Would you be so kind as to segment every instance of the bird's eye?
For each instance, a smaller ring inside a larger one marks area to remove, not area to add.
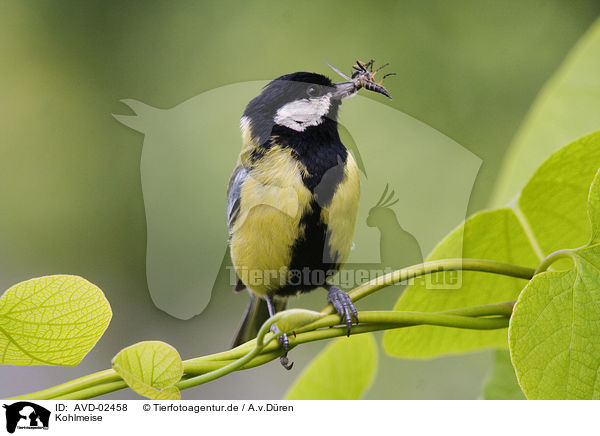
[[[321,91],[320,87],[314,85],[307,88],[306,93],[309,97],[317,97],[321,95]]]

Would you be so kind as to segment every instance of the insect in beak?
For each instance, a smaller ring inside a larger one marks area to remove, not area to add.
[[[351,77],[349,77],[332,65],[325,61],[326,64],[347,81],[335,85],[334,97],[339,98],[345,98],[353,94],[362,88],[382,94],[391,99],[391,95],[382,85],[384,79],[396,73],[389,73],[384,75],[379,82],[374,81],[377,73],[388,65],[389,63],[384,64],[373,71],[374,59],[372,59],[368,62],[364,63],[357,60],[357,64],[353,66],[354,70]]]

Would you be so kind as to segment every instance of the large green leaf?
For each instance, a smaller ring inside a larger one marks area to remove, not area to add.
[[[540,253],[545,256],[559,249],[583,246],[589,240],[589,228],[587,216],[587,200],[590,186],[600,165],[600,131],[596,133],[583,137],[551,155],[537,171],[523,190],[518,201],[518,206],[529,225],[531,233],[531,240],[537,244]]]
[[[149,398],[159,400],[177,400],[181,398],[178,388],[173,385],[180,380],[183,374],[183,364],[179,355],[175,348],[161,341],[145,341],[133,345],[122,350],[113,358],[112,367],[136,393]]]
[[[509,335],[511,352],[521,386],[529,399],[600,399],[600,387],[597,383],[597,376],[600,369],[600,246],[573,252],[575,268],[559,272],[547,272],[535,277],[523,291],[514,310]]]
[[[77,365],[96,343],[105,331],[112,316],[110,305],[100,289],[81,277],[66,275],[54,275],[28,280],[12,286],[0,298],[0,363],[16,365]]]
[[[504,208],[476,214],[443,240],[427,259],[431,260],[452,257],[485,258],[534,267],[547,255],[560,248],[581,246],[585,243],[589,233],[586,224],[586,200],[589,187],[600,161],[600,131],[575,141],[552,155],[537,171],[522,191],[518,199]],[[462,285],[457,289],[439,289],[431,283],[443,283],[442,274],[433,274],[430,279],[417,281],[406,290],[395,306],[397,310],[438,311],[472,305],[517,299],[526,281],[476,272],[464,272],[458,276],[462,278]],[[429,326],[421,326],[413,328],[387,331],[384,335],[384,348],[389,354],[400,357],[424,358],[449,353],[457,353],[491,347],[505,347],[507,343],[506,330],[494,331],[471,331]]]
[[[289,400],[303,399],[308,400],[341,400],[360,399],[372,383],[376,374],[377,362],[377,346],[373,334],[352,335],[348,338],[338,338],[326,347],[311,363],[302,373],[289,390],[285,398]]]
[[[600,225],[600,217],[598,200],[600,193],[600,171],[590,189],[589,202],[589,213],[593,231],[589,244],[585,247],[567,252],[574,262],[574,267],[566,271],[542,273],[533,278],[520,295],[511,320],[509,332],[510,350],[520,384],[529,399],[600,399],[600,385],[597,380],[600,369],[600,243],[597,230]]]
[[[600,28],[599,19],[578,43],[561,66],[540,93],[507,152],[492,198],[491,205],[499,205],[510,200],[544,158],[563,144],[598,128],[597,114],[600,109]],[[584,221],[578,216],[572,220],[578,229]],[[561,194],[569,201],[568,186]],[[547,220],[546,225],[553,227],[552,220]],[[495,372],[502,371],[499,367]]]
[[[499,181],[496,185],[492,205],[500,205],[511,200],[546,157],[563,145],[598,129],[598,114],[600,110],[600,20],[598,20],[570,52],[567,58],[538,96],[508,151],[500,173]]]
[[[494,354],[494,364],[493,369],[484,387],[484,399],[489,400],[523,400],[525,397],[519,386],[510,358],[509,350],[496,350]]]
[[[449,235],[429,256],[429,260],[460,257],[489,259],[523,265],[534,266],[538,260],[518,219],[512,209],[507,208],[498,210],[478,213],[472,217],[462,226]],[[458,289],[440,289],[430,286],[430,280],[419,280],[408,287],[396,305],[395,310],[434,311],[498,302],[515,300],[526,281],[498,275],[489,275],[479,272],[464,272],[458,275],[462,277],[462,286]],[[419,326],[408,329],[389,330],[384,335],[383,343],[385,351],[395,356],[413,358],[429,357],[444,353],[461,352],[492,346],[497,347],[506,346],[506,330],[485,331],[452,329],[432,326]],[[440,284],[448,281],[436,277],[444,274],[434,274],[432,280]],[[464,245],[461,252],[461,243],[464,237]]]

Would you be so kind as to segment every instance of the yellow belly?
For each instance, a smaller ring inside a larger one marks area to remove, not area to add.
[[[302,184],[302,175],[306,170],[291,154],[291,150],[273,147],[265,158],[258,162],[243,184],[241,192],[240,214],[232,229],[230,243],[232,260],[238,276],[251,290],[260,295],[265,295],[269,292],[278,288],[285,282],[291,257],[291,248],[299,235],[300,219],[309,206],[313,194]]]
[[[263,296],[283,286],[287,280],[293,245],[298,238],[303,236],[300,221],[302,216],[309,211],[313,195],[302,182],[302,175],[306,170],[297,160],[293,159],[289,150],[275,147],[269,151],[271,155],[256,166],[243,184],[241,192],[240,214],[232,228],[230,245],[232,260],[238,276],[252,291]],[[352,156],[348,153],[344,178],[337,188],[331,202],[321,213],[321,219],[328,226],[330,255],[340,263],[345,263],[351,248],[360,192],[360,181],[357,166]]]

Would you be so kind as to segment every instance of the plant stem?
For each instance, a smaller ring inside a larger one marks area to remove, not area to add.
[[[359,318],[362,322],[352,330],[351,334],[358,334],[385,329],[389,329],[420,325],[432,325],[470,329],[487,330],[504,328],[508,327],[509,319],[504,316],[492,318],[481,318],[438,313],[387,311],[373,311],[371,312],[359,312]],[[256,347],[240,359],[214,371],[186,380],[178,382],[176,386],[183,390],[200,385],[224,376],[236,370],[256,357],[263,348],[261,335],[259,334]],[[298,334],[290,339],[290,349],[299,344],[346,335],[347,331],[345,327],[314,330]],[[340,323],[337,315],[324,317],[326,326],[332,327]],[[261,329],[263,331],[272,324],[265,323]],[[279,347],[278,343],[273,341],[275,347]]]
[[[101,372],[90,375],[77,380],[82,380],[87,377],[90,382],[82,386],[69,386],[72,382],[68,382],[62,385],[32,394],[11,398],[12,399],[53,399],[57,400],[80,399],[87,399],[95,397],[122,389],[127,388],[127,385],[113,369],[109,369]],[[232,361],[184,361],[184,368],[185,378],[202,374],[221,368]],[[248,369],[265,364],[277,358],[281,355],[281,351],[276,351],[259,355],[240,369]],[[91,382],[92,377],[101,373],[108,373],[111,375],[96,385]],[[60,391],[51,392],[61,386],[68,386],[71,388]]]
[[[123,380],[118,380],[120,381],[115,381],[101,384],[89,387],[81,390],[74,391],[51,399],[58,400],[78,400],[89,399],[112,392],[129,387]],[[36,396],[31,399],[38,399]]]
[[[431,261],[407,267],[374,279],[361,285],[349,292],[353,303],[387,286],[421,276],[438,272],[464,270],[484,272],[503,275],[529,280],[535,275],[535,268],[527,267],[490,260],[462,258]],[[201,357],[202,359],[211,360],[231,359],[232,351],[236,358],[253,348],[255,341],[251,340],[231,350]],[[334,314],[333,306],[329,304],[320,313],[325,314]]]
[[[271,326],[284,316],[284,312],[280,312],[272,317],[263,324],[260,329],[256,339],[256,344],[254,348],[244,356],[222,367],[207,373],[176,383],[179,389],[185,389],[209,382],[228,374],[241,368],[248,363],[261,352],[265,345],[275,339],[275,336],[271,335],[271,340],[265,343],[264,339],[266,334],[270,331]]]
[[[35,395],[34,399],[43,400],[54,399],[72,392],[85,389],[95,385],[119,381],[123,382],[118,374],[112,369],[108,369],[102,371],[87,375],[53,387],[37,392],[34,394],[29,394],[16,397],[8,398],[9,400],[13,400],[33,398],[32,395]]]
[[[483,330],[507,328],[513,302],[506,302],[453,310],[442,312],[415,312],[383,311],[359,312],[360,325],[352,327],[352,334],[356,334],[421,325],[434,325],[459,328]],[[264,364],[279,357],[282,353],[277,342],[273,341],[261,347],[255,347],[245,354],[240,351],[229,350],[229,357],[242,354],[237,360],[206,361],[199,358],[184,361],[184,370],[187,377],[201,374],[176,383],[178,387],[183,390],[209,382],[240,369],[247,369]],[[297,334],[295,338],[290,336],[290,349],[300,344],[347,335],[346,327],[333,327],[339,323],[339,316],[331,315],[323,318],[322,327],[331,327],[333,328],[321,328]],[[82,388],[78,383],[78,388],[52,397],[52,399],[88,399],[128,387],[123,380],[112,380],[107,377],[107,382]],[[57,388],[52,388],[48,390],[13,398],[14,399],[50,399],[48,392]],[[113,369],[90,375],[89,377],[109,372]],[[495,316],[481,319],[480,316]],[[65,382],[61,387],[70,384]]]
[[[399,311],[377,312],[360,312],[359,318],[362,324],[352,327],[352,334],[407,327],[417,325],[433,325],[472,329],[497,329],[507,327],[514,302],[505,302],[467,308],[454,309],[442,312],[403,312]],[[233,349],[184,361],[185,380],[181,380],[177,385],[181,390],[211,381],[237,370],[251,368],[268,362],[280,356],[282,352],[271,334],[268,343],[259,345],[256,338]],[[490,260],[472,259],[444,259],[412,266],[381,276],[358,287],[349,293],[353,301],[361,299],[389,285],[436,272],[462,270],[478,271],[505,275],[529,280],[535,273],[535,269]],[[127,387],[126,384],[114,370],[110,369],[82,377],[42,391],[11,398],[15,399],[87,399]],[[320,312],[326,316],[315,322],[296,330],[297,337],[290,339],[290,348],[303,343],[346,335],[346,328],[335,328],[339,323],[339,317],[333,314],[333,307],[329,305]],[[268,332],[263,328],[276,322],[286,312],[282,312],[273,317],[262,326],[263,338]],[[492,316],[495,318],[479,318]]]
[[[376,278],[357,287],[349,293],[353,301],[357,301],[375,292],[384,287],[424,275],[444,271],[456,271],[460,270],[485,272],[530,280],[535,273],[535,269],[491,260],[464,258],[431,261],[401,269]],[[333,307],[329,304],[321,313],[327,314],[334,313]]]
[[[556,261],[562,258],[571,258],[573,254],[573,249],[562,249],[552,253],[543,260],[540,264],[535,271],[535,275],[540,274],[538,273],[544,272]]]

